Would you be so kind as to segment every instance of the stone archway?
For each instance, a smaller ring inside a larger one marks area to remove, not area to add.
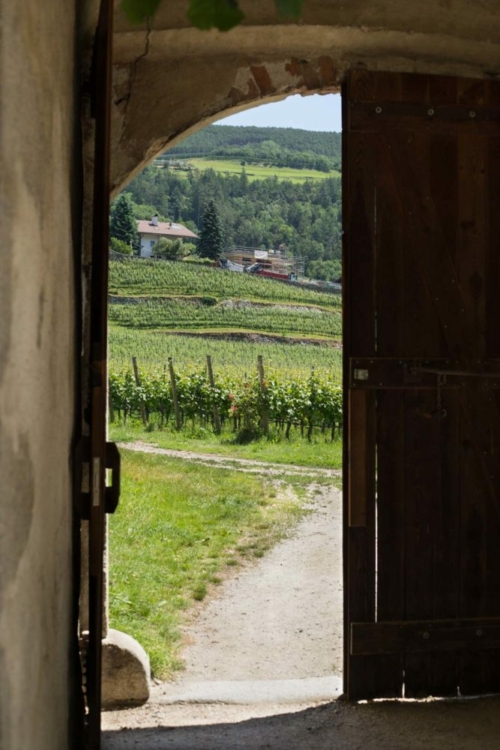
[[[386,71],[432,73],[494,79],[500,76],[500,21],[496,0],[483,0],[480,13],[466,0],[444,0],[431,6],[424,0],[403,4],[388,0],[346,0],[345,4],[331,0],[306,0],[300,24],[278,20],[272,0],[242,0],[241,5],[246,15],[245,24],[229,32],[204,32],[191,28],[186,17],[187,0],[172,0],[162,4],[151,25],[132,27],[117,10],[114,40],[114,97],[112,147],[112,183],[115,194],[159,153],[196,130],[222,117],[265,101],[279,100],[293,93],[337,92],[347,69],[355,67]]]

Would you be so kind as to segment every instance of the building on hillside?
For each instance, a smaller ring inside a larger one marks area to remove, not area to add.
[[[179,239],[184,241],[195,242],[198,240],[198,236],[182,224],[170,222],[159,222],[156,214],[149,220],[140,220],[137,222],[140,245],[140,257],[148,258],[152,256],[154,247],[158,240],[162,238],[174,240]]]
[[[246,268],[256,263],[261,264],[265,270],[275,273],[289,274],[291,273],[304,274],[304,260],[300,258],[289,256],[282,250],[263,250],[259,248],[236,246],[229,249],[224,253],[224,257],[231,262],[242,266]]]

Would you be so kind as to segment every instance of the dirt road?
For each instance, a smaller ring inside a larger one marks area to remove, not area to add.
[[[304,476],[334,478],[342,476],[340,470],[310,467],[302,467],[294,465],[273,463],[256,460],[237,458],[215,454],[208,454],[182,450],[164,449],[151,444],[138,441],[133,442],[119,443],[119,447],[139,452],[156,454],[179,458],[204,465],[233,470],[237,469],[244,472],[263,474],[267,476],[277,476],[285,474],[292,476],[296,475]]]

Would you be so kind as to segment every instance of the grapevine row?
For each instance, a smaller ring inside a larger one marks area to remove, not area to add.
[[[112,324],[139,329],[173,329],[177,330],[228,329],[249,330],[281,334],[322,335],[326,337],[341,337],[341,317],[338,313],[312,308],[300,310],[283,306],[252,306],[248,307],[224,304],[205,304],[167,298],[159,299],[152,298],[137,304],[110,304],[109,309],[109,319]]]
[[[298,429],[310,439],[315,428],[328,431],[333,440],[342,427],[342,390],[332,380],[313,371],[307,378],[302,377],[286,378],[272,373],[260,381],[258,375],[234,377],[216,374],[214,385],[210,385],[206,371],[200,368],[196,370],[175,372],[174,386],[176,390],[179,426],[187,423],[214,426],[214,406],[222,424],[230,423],[235,431],[245,431],[249,434],[258,434],[263,423],[268,421],[274,423],[277,429],[289,437],[292,429]],[[154,372],[139,369],[139,379],[135,378],[132,368],[119,370],[111,369],[109,379],[110,402],[113,417],[125,421],[129,417],[142,415],[149,422],[155,416],[161,426],[174,422],[174,397],[171,377],[168,371]]]

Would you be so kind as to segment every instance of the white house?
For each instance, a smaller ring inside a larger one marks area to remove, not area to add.
[[[159,222],[156,214],[150,220],[140,220],[137,222],[138,226],[138,232],[140,243],[140,257],[151,257],[155,245],[161,237],[172,240],[179,239],[191,242],[197,240],[198,236],[186,227],[178,223],[166,222]]]

